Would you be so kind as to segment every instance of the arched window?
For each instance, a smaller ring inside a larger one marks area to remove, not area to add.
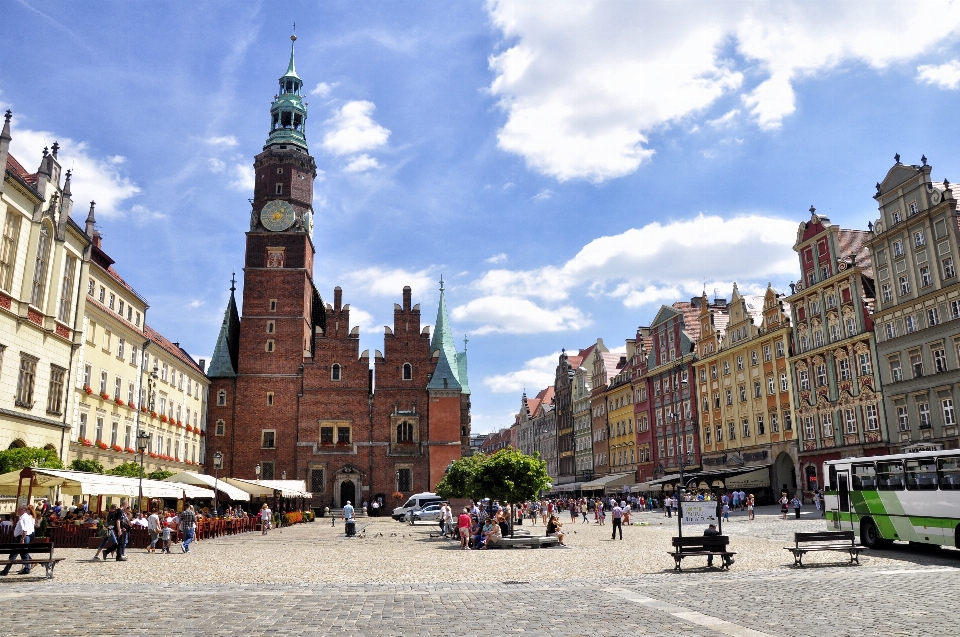
[[[49,262],[50,250],[50,234],[46,224],[42,224],[40,229],[31,296],[30,304],[38,308],[42,307],[45,290],[47,273],[47,267]]]
[[[331,380],[337,381],[341,381],[341,365],[334,363],[331,368]]]
[[[406,442],[409,443],[414,441],[413,436],[413,425],[407,421],[403,421],[397,425],[397,434],[396,438],[398,443],[402,443]]]
[[[402,380],[412,380],[412,365],[408,363],[403,363]]]
[[[218,391],[217,402],[217,406],[226,406],[226,391],[222,389]]]
[[[26,443],[20,439],[16,439],[12,441],[8,447],[8,449],[13,449],[22,448],[26,447]]]

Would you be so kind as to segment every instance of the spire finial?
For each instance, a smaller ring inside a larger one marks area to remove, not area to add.
[[[440,280],[440,291],[443,292],[444,290],[444,283],[442,274],[441,273]]]
[[[467,349],[468,339],[467,334],[464,334],[464,340],[463,338],[464,346],[464,351],[465,353]]]
[[[925,166],[927,165],[927,159],[924,153],[921,158],[922,165]]]
[[[51,148],[52,152],[52,157],[57,158],[60,146],[58,142],[59,141],[55,141],[52,146]]]
[[[809,209],[809,213],[810,212],[812,216],[814,215],[816,210],[814,206],[812,204]]]
[[[898,165],[900,162],[900,157],[899,153],[896,153],[894,156],[895,161]]]
[[[95,226],[96,222],[95,217],[95,201],[91,201],[87,219],[85,225],[85,232],[87,236],[92,238],[95,230]]]
[[[236,281],[235,276],[235,272],[232,273],[230,292],[231,291],[232,295],[234,293],[236,289],[235,285]]]

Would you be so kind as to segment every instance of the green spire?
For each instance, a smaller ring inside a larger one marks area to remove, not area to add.
[[[306,106],[302,100],[301,92],[303,82],[296,72],[295,65],[294,44],[297,36],[291,35],[291,53],[287,71],[279,80],[279,91],[270,107],[271,123],[270,133],[264,148],[276,144],[292,144],[300,147],[306,151],[307,145],[305,134],[305,126],[307,115]]]
[[[237,361],[239,345],[239,333],[240,321],[235,299],[235,277],[231,282],[231,292],[221,328],[207,374],[211,378],[230,378],[237,376]]]
[[[444,284],[441,276],[440,285],[440,298],[436,323],[431,343],[431,353],[439,351],[439,357],[435,371],[427,389],[464,389],[459,376],[460,366],[445,301]],[[464,359],[464,373],[466,368]]]

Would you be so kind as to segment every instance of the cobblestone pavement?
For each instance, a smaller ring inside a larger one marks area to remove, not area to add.
[[[901,636],[952,635],[960,633],[960,617],[953,608],[960,593],[960,551],[906,547],[865,553],[862,566],[846,566],[838,553],[816,558],[807,569],[792,569],[792,557],[782,548],[794,530],[824,528],[812,512],[806,519],[782,521],[776,515],[762,515],[754,522],[734,518],[725,528],[739,557],[730,572],[708,570],[695,562],[676,574],[666,553],[676,522],[640,516],[652,526],[627,527],[624,542],[609,540],[610,526],[581,525],[568,537],[569,549],[462,552],[444,540],[429,537],[431,527],[412,527],[387,520],[370,522],[363,540],[342,538],[342,530],[320,520],[267,536],[251,534],[198,542],[190,554],[152,555],[130,550],[128,562],[92,563],[92,551],[65,550],[54,580],[11,576],[0,578],[0,635],[137,635],[141,634],[188,635],[511,635],[534,633],[555,636],[651,635],[704,637]]]

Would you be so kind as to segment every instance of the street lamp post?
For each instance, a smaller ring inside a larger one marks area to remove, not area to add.
[[[150,437],[144,430],[139,430],[137,434],[136,441],[138,453],[140,454],[140,467],[139,490],[139,494],[137,506],[137,513],[141,512],[142,494],[142,484],[144,469],[144,458],[146,451],[149,446]]]
[[[218,515],[218,472],[223,466],[223,455],[220,451],[214,452],[213,460],[213,464],[215,472],[214,506],[215,515]]]

